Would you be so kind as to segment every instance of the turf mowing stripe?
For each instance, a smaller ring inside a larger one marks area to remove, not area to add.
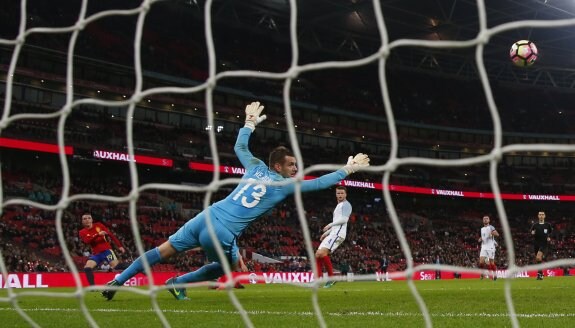
[[[393,312],[367,311],[369,312],[348,312],[342,313],[326,312],[325,315],[332,316],[370,316],[393,317],[421,317],[422,313]],[[431,317],[454,317],[458,318],[469,317],[509,317],[509,313],[457,313],[449,312],[447,313],[432,313]],[[523,318],[562,318],[575,317],[575,313],[530,313],[528,314],[516,314],[516,317]],[[247,315],[268,315],[291,316],[313,316],[314,312],[293,312],[271,311],[247,311]],[[169,313],[183,313],[188,314],[192,313],[215,314],[226,314],[237,315],[239,311],[209,310],[172,310],[168,309],[162,311]],[[127,313],[153,313],[153,310],[134,310],[112,309],[91,309],[90,312]],[[23,309],[27,312],[29,311],[40,312],[80,312],[80,309],[60,308],[33,308],[29,309]],[[16,311],[12,308],[0,308],[0,311]]]

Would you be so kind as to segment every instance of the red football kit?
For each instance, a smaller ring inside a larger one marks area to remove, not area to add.
[[[79,235],[82,241],[87,244],[91,246],[93,254],[98,254],[104,251],[111,249],[111,245],[110,244],[105,237],[106,235],[102,236],[98,233],[104,230],[118,248],[123,247],[121,243],[114,234],[112,234],[102,223],[97,222],[93,224],[91,228],[85,228],[79,231]]]

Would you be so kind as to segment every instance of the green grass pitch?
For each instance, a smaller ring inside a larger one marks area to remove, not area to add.
[[[81,310],[81,299],[99,327],[161,327],[162,323],[153,310],[149,297],[133,291],[119,291],[113,301],[106,301],[96,292],[79,293],[72,297],[60,297],[64,294],[73,295],[75,290],[65,288],[14,290],[18,295],[17,304],[42,327],[90,327]],[[425,322],[405,280],[388,282],[340,282],[330,289],[319,289],[317,294],[320,308],[328,327],[425,327]],[[512,327],[505,300],[504,288],[506,281],[502,279],[496,281],[464,279],[458,280],[416,281],[415,285],[428,307],[434,327]],[[549,277],[540,282],[532,278],[511,280],[511,290],[518,321],[521,327],[575,327],[575,277]],[[312,303],[313,289],[284,284],[250,285],[241,290],[234,290],[255,327],[319,327]],[[177,301],[165,290],[158,291],[157,301],[171,327],[245,327],[244,322],[233,305],[226,291],[209,290],[203,286],[188,289],[189,301]],[[31,327],[8,302],[7,290],[0,290],[0,321],[2,327]],[[38,292],[59,293],[51,296],[29,295]]]

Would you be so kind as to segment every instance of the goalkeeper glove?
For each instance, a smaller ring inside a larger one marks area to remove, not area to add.
[[[369,166],[369,162],[370,160],[367,154],[359,153],[353,157],[354,156],[349,156],[347,164],[342,168],[347,172],[348,175],[355,172],[360,169],[360,168]]]
[[[266,119],[266,115],[264,115],[260,116],[260,114],[264,108],[264,106],[260,106],[260,102],[252,102],[251,104],[247,105],[245,110],[246,114],[245,124],[244,127],[250,128],[253,132],[255,129],[256,125],[260,123],[264,120]]]

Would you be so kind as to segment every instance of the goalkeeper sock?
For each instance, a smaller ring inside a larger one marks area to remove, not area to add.
[[[327,273],[328,271],[328,276],[330,276],[330,277],[334,275],[333,270],[333,266],[331,260],[329,256],[325,256],[323,259],[326,267]]]
[[[223,275],[224,273],[223,269],[221,264],[217,262],[215,262],[205,265],[197,270],[183,275],[178,277],[174,281],[174,283],[184,283],[199,282],[211,280],[216,279]]]
[[[114,279],[121,285],[122,285],[128,280],[137,274],[144,271],[142,256],[140,256],[127,268]],[[160,262],[161,258],[158,248],[157,247],[146,252],[143,256],[145,256],[147,260],[150,267]]]
[[[88,282],[90,286],[91,286],[95,285],[93,269],[88,267],[85,267],[84,270],[84,272],[86,276]]]

